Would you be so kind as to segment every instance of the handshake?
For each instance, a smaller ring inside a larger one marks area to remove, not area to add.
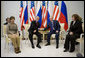
[[[43,31],[44,31],[44,28],[38,28],[38,30]],[[34,30],[34,34],[36,31],[37,30]]]
[[[44,28],[38,28],[38,30],[44,31]]]

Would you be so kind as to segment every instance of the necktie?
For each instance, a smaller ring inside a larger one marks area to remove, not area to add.
[[[38,22],[36,22],[37,27],[38,26]]]
[[[52,20],[52,28],[54,31],[54,24]]]

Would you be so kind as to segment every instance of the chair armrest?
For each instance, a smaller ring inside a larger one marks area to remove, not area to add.
[[[81,42],[83,39],[84,34],[83,32],[80,36],[80,39],[75,40],[78,42]]]
[[[83,32],[80,36],[81,40],[83,38],[84,34]]]
[[[10,40],[7,34],[4,34],[5,38],[5,40],[8,44]]]
[[[8,35],[6,34],[3,35],[5,36],[3,37],[8,38]]]

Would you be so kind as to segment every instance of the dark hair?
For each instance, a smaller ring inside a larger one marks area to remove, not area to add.
[[[83,21],[82,20],[82,19],[78,14],[74,14],[71,16],[75,18],[75,20]]]
[[[11,19],[7,17],[6,20],[7,21],[9,19]]]
[[[10,20],[14,19],[15,21],[15,17],[13,15],[12,17],[11,15]]]

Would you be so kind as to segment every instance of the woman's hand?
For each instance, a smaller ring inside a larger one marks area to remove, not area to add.
[[[34,30],[34,34],[36,31],[37,30]]]
[[[73,32],[70,32],[70,35],[73,35]]]
[[[17,33],[12,35],[14,36],[13,37],[15,38],[19,36]]]

